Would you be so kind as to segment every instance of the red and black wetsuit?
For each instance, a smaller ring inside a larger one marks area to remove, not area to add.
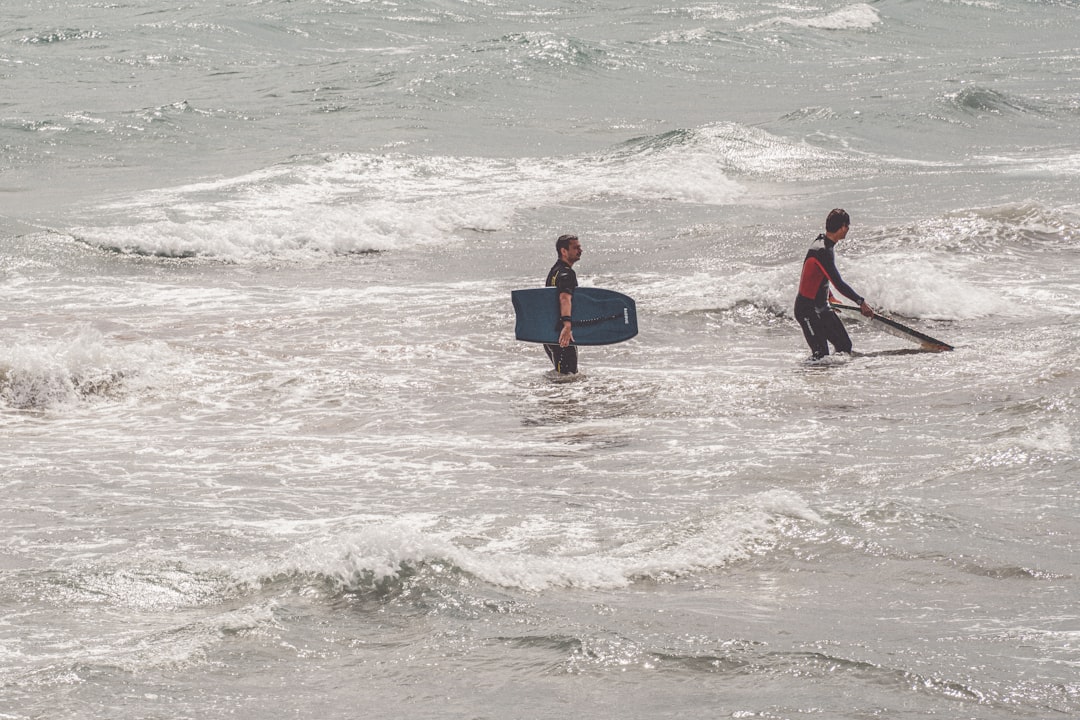
[[[864,299],[842,279],[835,263],[834,248],[836,243],[823,235],[819,235],[815,242],[822,241],[822,246],[813,245],[809,250],[803,264],[798,294],[795,303],[794,314],[802,329],[806,340],[812,351],[814,360],[829,355],[829,342],[839,352],[851,352],[852,344],[842,322],[834,311],[829,307],[830,283],[842,294],[861,305]]]
[[[576,345],[569,345],[564,348],[557,344],[545,344],[544,348],[552,362],[556,371],[563,374],[574,374],[578,372],[578,354]],[[576,274],[572,267],[560,259],[555,264],[550,270],[545,281],[545,287],[557,287],[560,294],[566,293],[572,296],[578,285]]]

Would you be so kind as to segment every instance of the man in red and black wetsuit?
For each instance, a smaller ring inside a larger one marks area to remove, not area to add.
[[[834,246],[847,235],[850,222],[849,214],[841,209],[834,209],[829,213],[826,223],[826,232],[818,237],[808,252],[803,264],[798,294],[795,303],[794,314],[813,353],[813,359],[819,359],[828,355],[830,342],[837,352],[851,353],[852,343],[837,313],[830,308],[830,283],[842,294],[856,302],[864,316],[872,317],[874,313],[861,296],[843,281],[835,265]]]

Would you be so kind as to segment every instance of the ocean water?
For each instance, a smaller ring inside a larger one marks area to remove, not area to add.
[[[464,0],[13,1],[0,8],[0,584],[0,718],[162,718],[1045,718],[1080,716],[1080,371],[1080,49],[1077,2],[1066,0],[692,2]],[[562,232],[581,237],[580,281],[636,297],[642,333],[627,344],[582,349],[583,378],[553,383],[542,348],[514,341],[510,290],[540,284]],[[849,327],[858,354],[812,364],[791,310],[802,257],[833,206],[853,216],[837,264],[872,306],[957,347],[934,355],[859,323]]]

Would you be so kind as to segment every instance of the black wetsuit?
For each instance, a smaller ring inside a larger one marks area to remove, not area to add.
[[[808,252],[804,261],[798,294],[795,302],[794,313],[815,360],[829,355],[829,342],[834,346],[836,352],[851,352],[852,344],[840,318],[829,306],[830,282],[842,294],[861,305],[865,299],[843,281],[835,264],[834,247],[836,243],[820,234]],[[815,245],[819,241],[823,242],[821,246]]]
[[[578,285],[576,274],[572,267],[560,259],[555,264],[548,273],[545,282],[545,287],[555,287],[559,289],[559,294],[566,293],[572,296]],[[563,374],[573,374],[578,372],[578,355],[576,346],[570,345],[564,348],[557,344],[545,344],[544,348],[552,362],[556,371]],[[563,324],[560,320],[559,324],[560,330]]]

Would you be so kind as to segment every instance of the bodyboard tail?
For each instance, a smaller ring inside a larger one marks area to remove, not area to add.
[[[862,315],[860,308],[831,301],[830,306],[843,317],[856,319],[870,324],[881,331],[920,345],[923,350],[934,352],[950,351],[954,349],[951,345],[907,326],[893,319],[876,313],[871,319]]]

